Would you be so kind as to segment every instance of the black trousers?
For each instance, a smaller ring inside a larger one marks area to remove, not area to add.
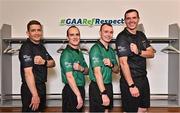
[[[21,86],[21,92],[22,108],[22,112],[43,112],[45,110],[46,104],[46,87],[45,83],[40,83],[36,84],[36,89],[37,87],[38,94],[40,98],[40,102],[39,107],[36,111],[33,111],[31,107],[28,106],[31,104],[32,95],[26,83],[23,83]]]
[[[76,108],[77,104],[77,97],[74,93],[71,88],[68,84],[66,84],[63,89],[62,94],[62,112],[82,112],[83,108],[84,110],[84,105],[82,108],[78,109]],[[85,91],[84,86],[78,86],[78,88],[81,94],[83,101],[84,103],[85,97]]]
[[[139,89],[140,95],[139,97],[132,97],[131,93],[130,93],[128,85],[125,79],[123,78],[125,77],[121,77],[120,82],[121,95],[122,103],[122,107],[124,112],[137,112],[139,107],[142,108],[149,108],[150,106],[150,89],[148,79],[146,76],[141,76],[143,77],[139,77],[133,78],[133,80],[137,88]]]
[[[111,110],[113,107],[113,88],[112,83],[106,84],[104,84],[107,91],[107,96],[109,97],[110,101],[110,105],[108,106],[103,106],[102,103],[103,103],[102,100],[102,96],[100,95],[100,91],[98,86],[96,82],[91,81],[89,88],[89,96],[90,108],[90,112],[104,112],[106,108],[107,109]]]

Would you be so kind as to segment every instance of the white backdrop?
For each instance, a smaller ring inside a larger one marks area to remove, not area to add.
[[[126,10],[130,8],[135,8],[139,11],[140,15],[140,23],[143,23],[147,37],[152,37],[159,38],[168,37],[168,25],[174,23],[180,23],[180,0],[135,0],[137,1],[129,0],[67,0],[0,0],[0,25],[4,24],[8,24],[12,25],[12,37],[17,38],[22,37],[20,38],[26,37],[26,25],[29,20],[36,19],[42,23],[44,27],[44,37],[52,38],[55,37],[61,37],[65,38],[67,26],[59,26],[59,22],[60,18],[90,18],[113,19],[122,18]],[[148,60],[148,76],[150,81],[152,93],[167,93],[168,55],[160,52],[160,50],[167,44],[155,44],[154,46],[157,50],[156,57],[152,60]],[[47,48],[52,55],[56,62],[56,68],[50,70],[48,81],[48,93],[60,93],[63,86],[60,79],[59,54],[55,52],[61,45],[52,44],[46,44]],[[19,62],[17,58],[17,55],[13,55],[13,89],[13,93],[19,93],[20,78],[19,67]],[[90,27],[86,26],[79,26],[81,32],[81,36],[83,39],[94,38],[98,38],[98,34],[99,26]],[[114,38],[122,30],[124,26],[114,26]],[[115,92],[119,92],[119,86],[117,81],[114,81],[115,86],[114,88]],[[162,80],[161,83],[157,80]]]

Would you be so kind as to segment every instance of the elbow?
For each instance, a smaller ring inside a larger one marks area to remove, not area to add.
[[[83,74],[88,75],[89,71],[88,67],[87,69],[86,67]]]
[[[154,58],[155,56],[153,52],[149,57],[150,58]]]
[[[53,67],[57,66],[56,65],[55,61],[54,60],[52,68]]]

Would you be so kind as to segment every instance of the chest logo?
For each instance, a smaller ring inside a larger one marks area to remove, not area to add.
[[[119,52],[123,52],[127,50],[126,48],[122,46],[118,46],[118,50]]]
[[[94,63],[95,63],[99,62],[99,58],[95,57],[92,58],[92,59]]]
[[[68,62],[65,62],[66,69],[67,68],[68,68],[72,67],[72,63]]]
[[[31,62],[32,60],[31,56],[25,55],[23,55],[24,61],[27,62]]]

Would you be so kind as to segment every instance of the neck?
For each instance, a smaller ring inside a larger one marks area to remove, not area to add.
[[[104,46],[107,50],[108,48],[108,44],[110,44],[106,42],[101,39],[100,40],[100,41]]]
[[[125,28],[131,33],[134,34],[136,34],[137,30],[136,28],[134,29]]]
[[[71,44],[68,45],[70,46],[74,49],[79,49],[79,46],[75,46]]]
[[[37,44],[41,43],[39,42],[41,41],[35,41],[31,39],[30,39],[32,43]]]

